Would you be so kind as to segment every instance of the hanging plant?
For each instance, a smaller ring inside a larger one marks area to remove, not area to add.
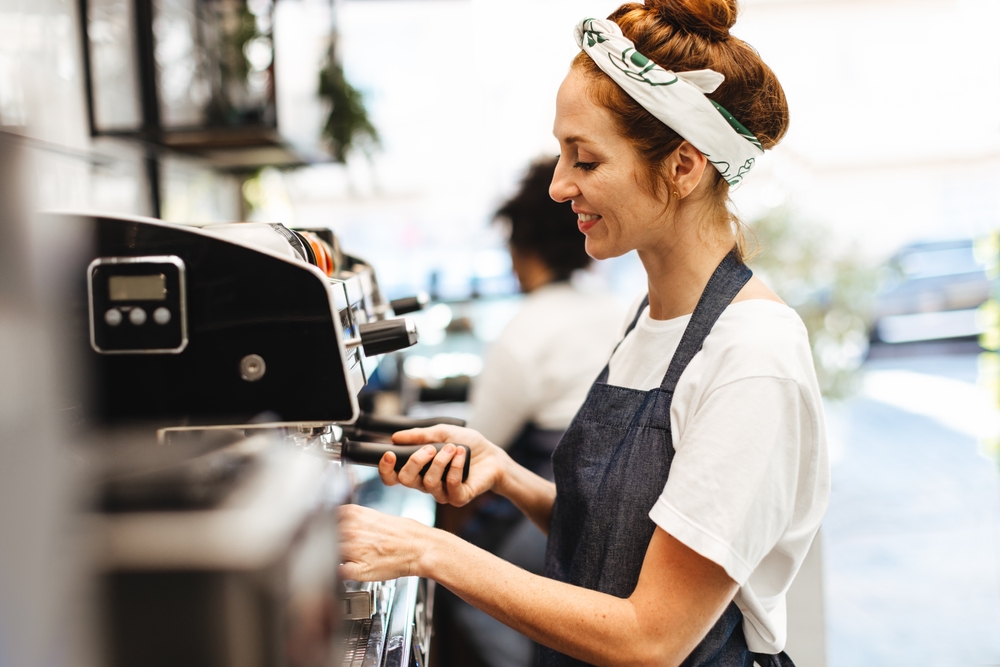
[[[343,163],[350,152],[359,147],[365,154],[370,154],[371,150],[380,145],[380,139],[377,131],[369,118],[361,92],[350,84],[345,78],[342,66],[337,62],[331,53],[325,65],[320,72],[319,83],[319,96],[331,103],[331,110],[323,128],[322,135],[329,143],[335,161]]]

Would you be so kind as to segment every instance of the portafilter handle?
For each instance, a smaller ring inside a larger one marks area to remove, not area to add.
[[[356,441],[341,437],[340,444],[340,452],[341,460],[369,466],[377,466],[383,455],[387,452],[393,452],[397,458],[394,468],[398,473],[408,461],[410,456],[429,444],[439,451],[447,443],[427,443],[419,445],[398,445],[387,443],[377,443]],[[466,455],[463,471],[462,482],[467,481],[470,471],[471,451],[467,445],[456,445],[465,449]],[[425,474],[432,463],[428,463],[420,472],[421,477]],[[442,479],[447,476],[451,466],[450,462],[444,472]]]

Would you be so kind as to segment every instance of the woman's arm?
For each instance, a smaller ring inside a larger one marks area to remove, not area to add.
[[[631,597],[623,599],[533,575],[446,532],[356,506],[341,507],[343,577],[358,580],[380,580],[410,575],[432,578],[472,604],[543,645],[595,665],[680,665],[712,627],[739,589],[722,568],[693,551],[657,527],[646,554],[637,586]]]
[[[395,455],[390,452],[385,454],[379,464],[380,476],[386,485],[400,484],[429,493],[440,503],[462,506],[481,494],[491,490],[508,498],[547,535],[555,496],[555,485],[514,462],[507,453],[471,429],[441,425],[435,427],[402,431],[393,435],[393,443],[409,445],[436,442],[464,444],[469,447],[472,455],[469,478],[463,483],[461,477],[466,455],[463,448],[450,445],[443,447],[439,453],[430,446],[412,455],[407,463],[397,474],[394,470]],[[432,466],[422,478],[418,472],[430,461]],[[445,481],[441,480],[450,462],[451,468]]]

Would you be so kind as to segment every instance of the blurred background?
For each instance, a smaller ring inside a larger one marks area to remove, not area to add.
[[[30,160],[0,165],[32,207],[152,216],[183,223],[252,220],[334,230],[343,246],[377,266],[382,289],[390,298],[424,290],[434,303],[418,316],[422,342],[397,363],[406,407],[463,416],[468,391],[489,346],[517,310],[520,298],[501,227],[491,224],[494,209],[512,193],[530,161],[558,152],[551,130],[556,90],[576,50],[571,27],[583,15],[605,16],[618,2],[564,0],[0,0],[0,129],[28,152]],[[996,36],[1000,4],[994,0],[745,0],[734,33],[757,48],[785,86],[792,113],[791,131],[732,198],[761,248],[752,265],[807,322],[827,406],[834,488],[814,577],[823,594],[819,613],[810,615],[809,665],[1000,665],[1000,308],[997,304],[1000,239],[1000,58]],[[4,257],[0,328],[0,511],[6,526],[31,526],[23,543],[0,542],[0,665],[13,664],[14,655],[37,656],[27,664],[71,664],[73,652],[53,613],[74,589],[71,565],[44,565],[69,547],[60,520],[68,482],[21,488],[22,470],[44,470],[58,450],[58,435],[46,434],[25,445],[18,400],[38,378],[45,353],[14,283],[16,257]],[[632,255],[601,263],[579,280],[603,286],[625,307],[644,291],[642,267]],[[45,235],[29,224],[22,235]]]

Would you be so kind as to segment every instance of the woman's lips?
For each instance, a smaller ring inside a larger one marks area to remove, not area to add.
[[[581,232],[585,234],[589,230],[600,220],[602,216],[578,213],[578,227]]]

